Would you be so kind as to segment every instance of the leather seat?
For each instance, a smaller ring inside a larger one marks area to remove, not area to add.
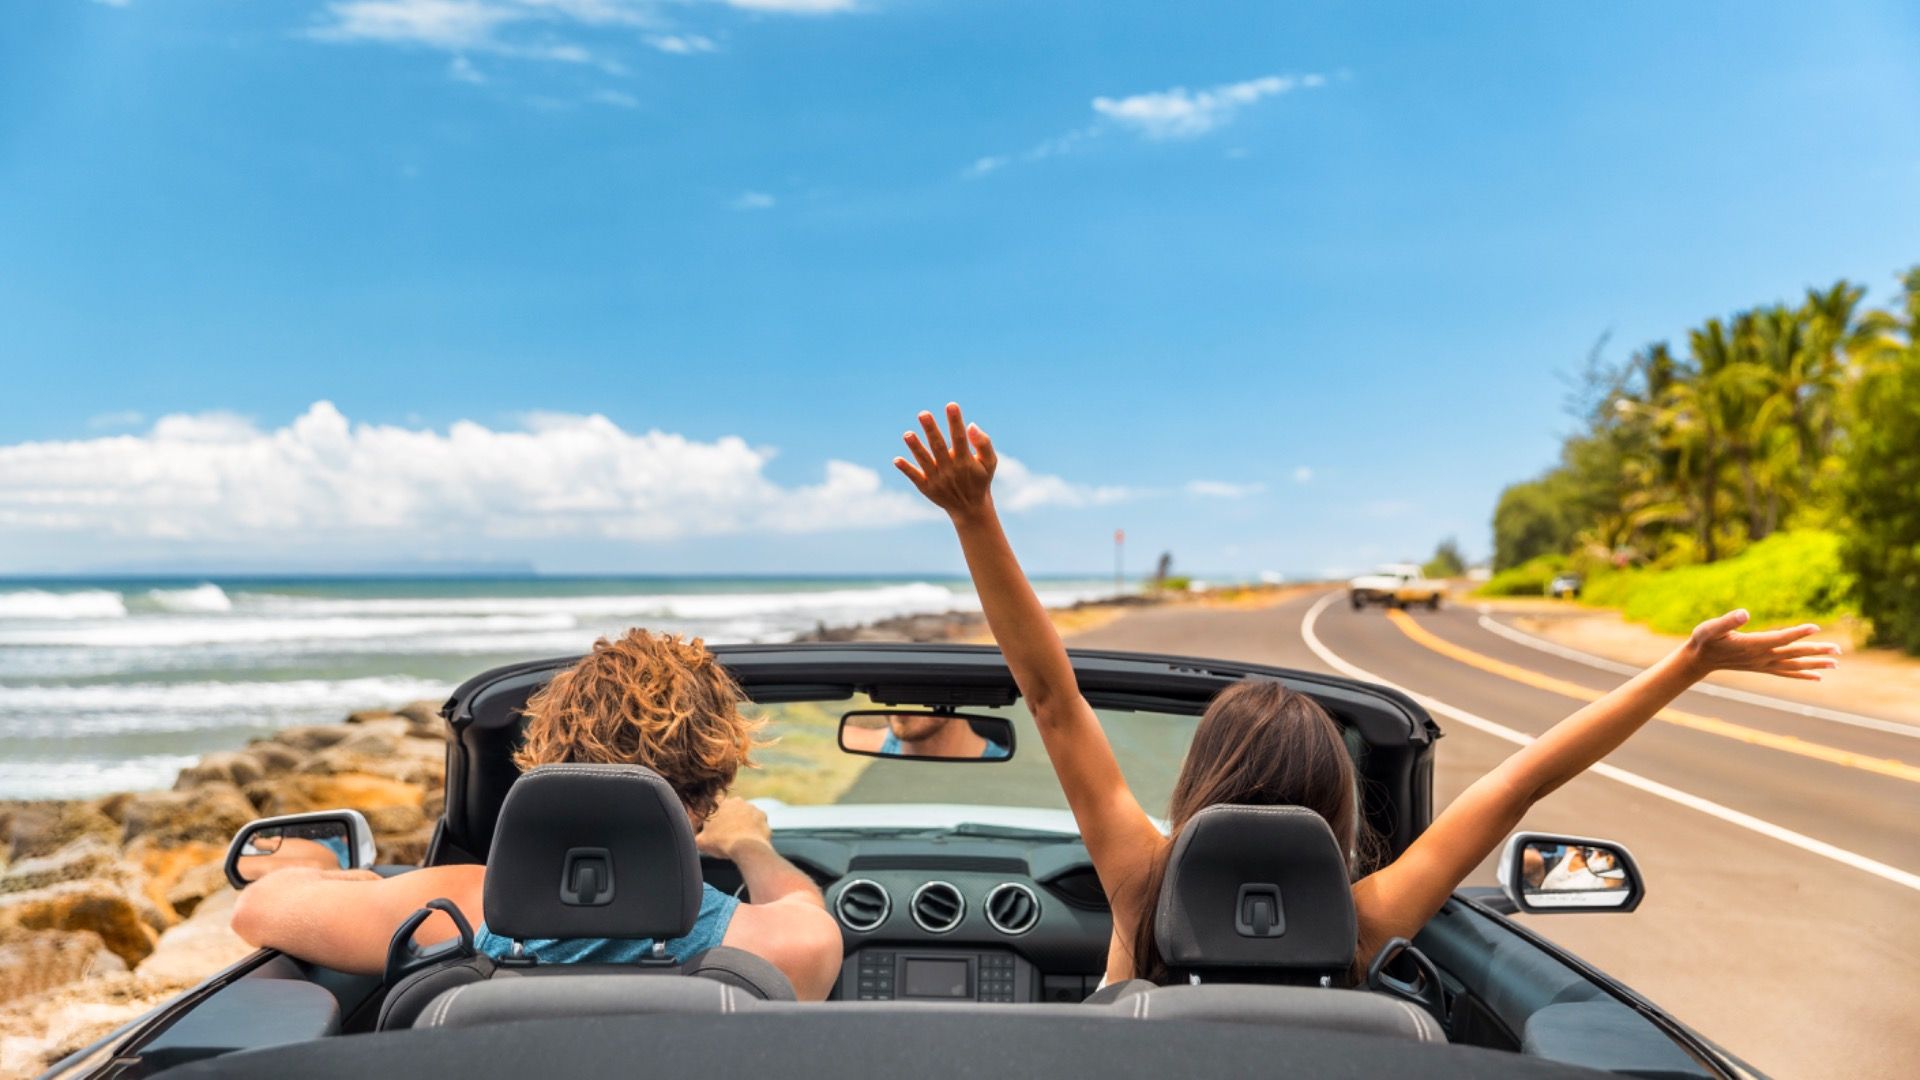
[[[695,975],[756,997],[792,1000],[794,991],[780,971],[758,956],[722,947],[689,958],[685,966],[673,963],[659,943],[689,933],[699,916],[702,877],[691,825],[681,802],[664,778],[643,766],[562,764],[533,768],[507,791],[488,859],[483,902],[489,931],[514,941],[557,938],[654,939],[655,955],[634,964],[542,965],[529,958],[462,955],[408,975],[392,986],[377,1021],[381,1031],[412,1025],[431,1001],[454,989],[489,982],[566,973]]]

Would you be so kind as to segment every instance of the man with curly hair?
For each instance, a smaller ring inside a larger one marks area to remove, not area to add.
[[[678,961],[719,944],[747,950],[771,962],[787,976],[801,999],[823,999],[835,984],[842,957],[841,937],[814,882],[775,851],[765,815],[749,803],[726,795],[740,766],[749,764],[757,724],[739,713],[742,696],[736,684],[700,641],[635,629],[616,639],[600,639],[589,654],[529,698],[524,741],[514,760],[522,770],[558,763],[639,764],[655,770],[670,784],[689,813],[701,852],[736,863],[754,902],[744,904],[704,884],[699,919],[687,935],[661,943]],[[401,922],[431,899],[449,898],[478,929],[476,945],[500,956],[511,944],[484,930],[484,866],[432,866],[390,879],[365,871],[281,869],[248,886],[234,908],[233,929],[246,941],[340,971],[380,973],[392,934]],[[520,943],[544,962],[618,962],[646,951],[652,942],[561,939]],[[422,946],[454,936],[452,920],[435,913],[415,936]]]

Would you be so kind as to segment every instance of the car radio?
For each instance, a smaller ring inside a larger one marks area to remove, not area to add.
[[[839,997],[844,1000],[882,1001],[899,1000],[942,1001],[970,1001],[1011,1003],[1033,1001],[1034,970],[1030,962],[1009,951],[904,950],[865,949],[847,961],[843,969]]]

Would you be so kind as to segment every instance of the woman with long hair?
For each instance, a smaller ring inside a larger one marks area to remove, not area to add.
[[[1533,804],[1601,760],[1692,684],[1715,670],[1752,670],[1794,679],[1818,680],[1819,670],[1836,666],[1837,646],[1803,640],[1818,631],[1812,624],[1764,633],[1739,633],[1749,614],[1740,609],[1700,624],[1684,645],[1599,700],[1575,712],[1471,785],[1397,858],[1376,870],[1367,865],[1370,840],[1358,802],[1355,768],[1338,725],[1317,703],[1270,680],[1246,680],[1216,695],[1197,726],[1171,800],[1168,818],[1175,835],[1195,813],[1214,804],[1299,805],[1321,814],[1347,851],[1358,921],[1356,969],[1361,969],[1387,940],[1415,935],[1475,867],[1498,846]],[[950,516],[992,632],[1032,714],[1114,913],[1106,980],[1164,977],[1151,920],[1171,846],[1129,788],[1094,710],[1080,693],[1068,655],[1044,607],[1026,580],[996,515],[990,487],[998,459],[990,438],[948,403],[943,428],[932,412],[919,413],[920,431],[903,435],[910,455],[893,461],[921,493]]]

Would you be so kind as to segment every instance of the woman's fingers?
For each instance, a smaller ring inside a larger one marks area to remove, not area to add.
[[[920,440],[916,433],[910,431],[903,434],[903,441],[913,455],[920,469],[927,473],[932,472],[936,466],[935,460]]]
[[[1737,629],[1748,621],[1750,616],[1745,609],[1738,609],[1702,623],[1695,629],[1695,634],[1699,639],[1709,641],[1723,636]]]
[[[1813,656],[1838,656],[1841,651],[1840,646],[1834,643],[1818,642],[1783,646],[1772,649],[1771,655],[1777,659],[1790,659]]]
[[[987,469],[991,472],[997,465],[997,455],[987,434],[975,424],[968,427],[967,436],[975,451]]]
[[[923,410],[918,416],[926,437],[927,444],[936,461],[947,461],[951,454],[933,414]]]
[[[956,403],[950,402],[946,405],[945,414],[947,419],[949,437],[952,453],[957,457],[965,457],[970,455],[970,448],[966,433],[966,426],[963,420],[961,407]]]
[[[1801,671],[1831,669],[1837,668],[1839,662],[1831,657],[1810,657],[1794,659],[1774,659],[1767,666],[1767,670],[1792,671]]]
[[[1821,681],[1821,676],[1816,672],[1777,671],[1769,669],[1764,672],[1778,677],[1810,681]]]
[[[1798,626],[1778,630],[1758,632],[1746,636],[1751,640],[1772,647],[1776,647],[1800,640],[1818,632],[1820,628],[1814,624],[1803,624]]]
[[[894,466],[902,473],[918,488],[924,488],[927,479],[925,473],[918,467],[901,457],[896,457],[893,461]]]

